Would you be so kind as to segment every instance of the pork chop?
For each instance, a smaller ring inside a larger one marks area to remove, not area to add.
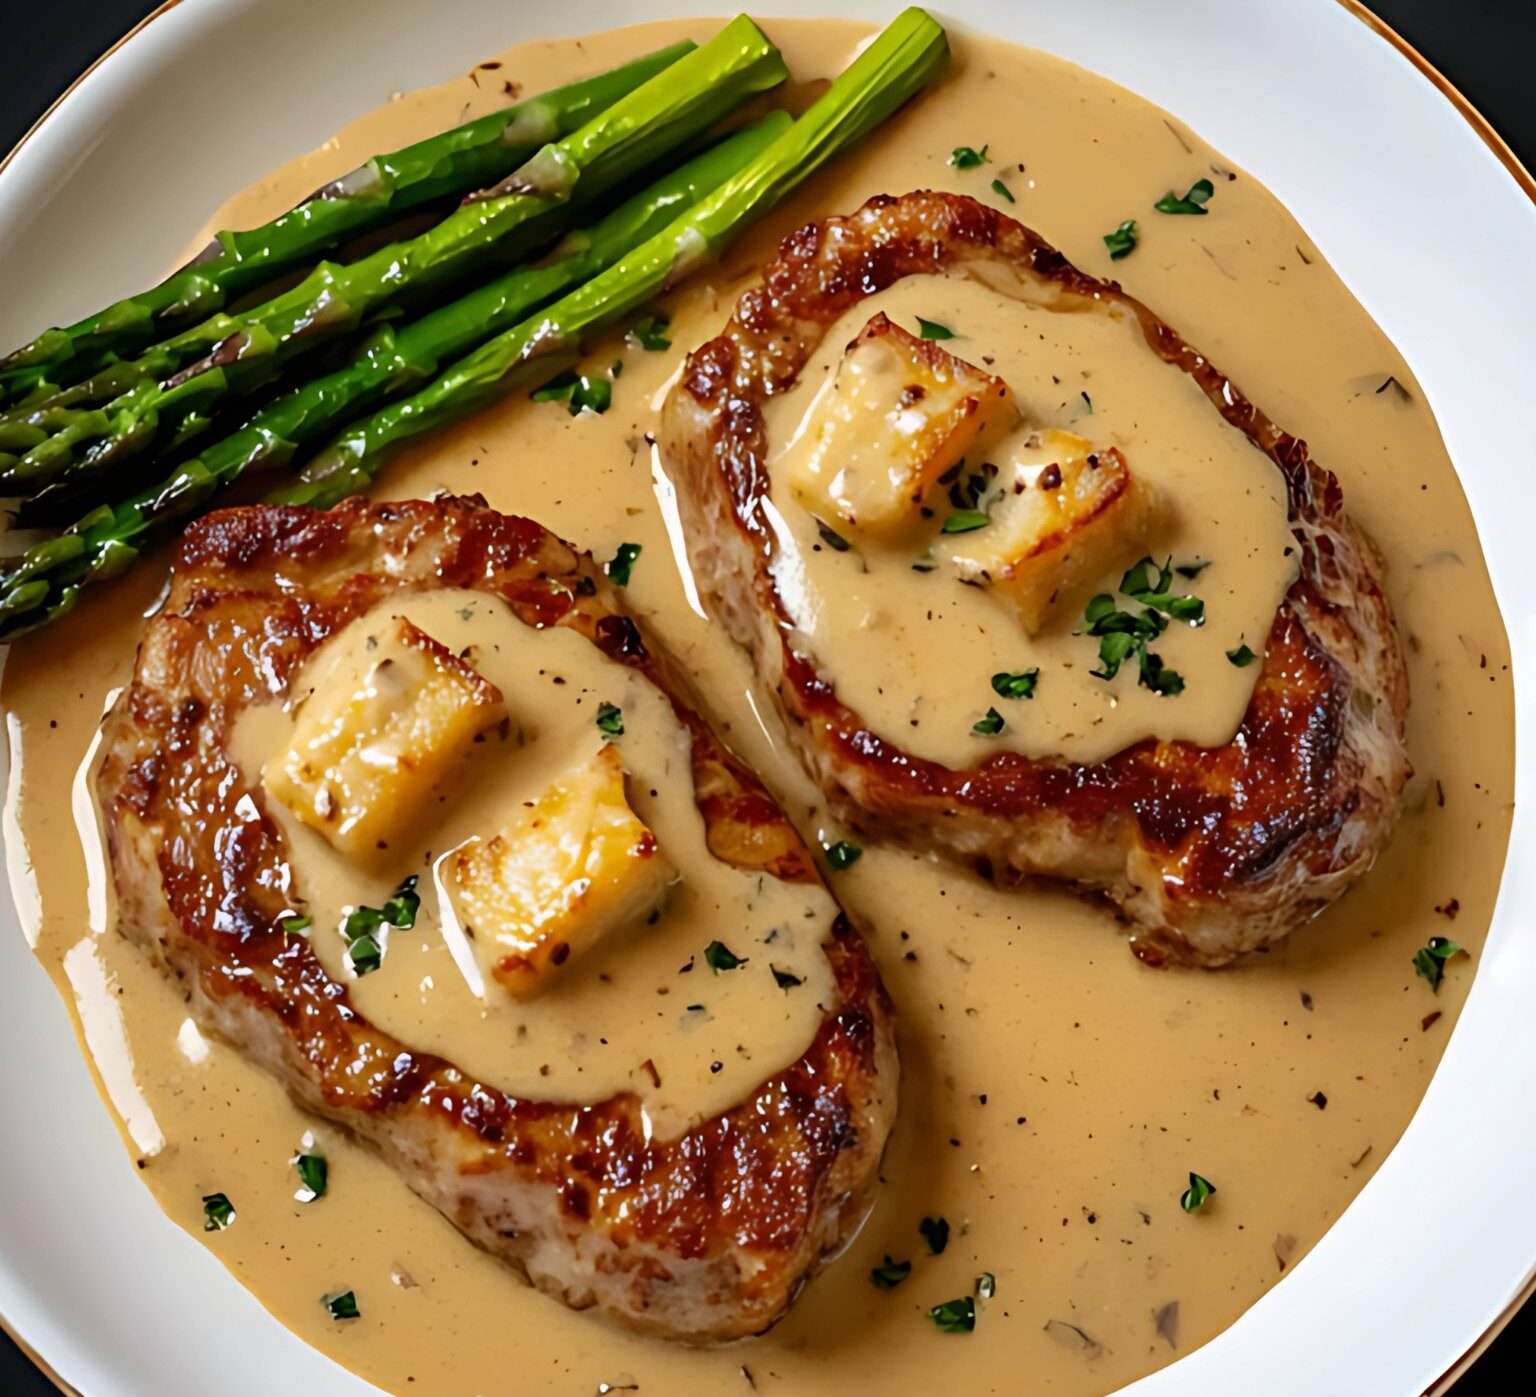
[[[1033,231],[966,196],[919,192],[873,198],[853,215],[808,224],[788,237],[720,334],[693,352],[665,405],[661,439],[678,488],[694,576],[713,614],[748,651],[776,697],[792,741],[836,811],[865,834],[948,855],[1001,880],[1044,875],[1108,895],[1132,925],[1132,946],[1144,959],[1217,966],[1280,938],[1322,910],[1368,870],[1390,834],[1410,767],[1405,746],[1407,673],[1376,552],[1345,514],[1339,482],[1168,325],[1113,283],[1085,275]],[[963,770],[917,757],[841,701],[795,625],[772,572],[778,543],[765,506],[769,492],[764,403],[792,386],[831,325],[849,308],[906,277],[989,265],[1078,313],[1130,312],[1150,352],[1189,375],[1215,410],[1271,460],[1283,479],[1300,568],[1273,619],[1251,701],[1233,740],[1217,748],[1149,739],[1092,765],[1000,751]]]
[[[320,963],[307,937],[278,924],[296,891],[285,885],[285,842],[260,786],[248,783],[227,744],[242,708],[281,701],[300,665],[326,638],[399,589],[472,588],[502,598],[528,626],[568,627],[663,691],[689,737],[694,795],[714,857],[792,883],[819,879],[805,845],[767,793],[698,716],[679,677],[645,639],[593,562],[528,519],[500,515],[473,498],[390,504],[352,501],[328,513],[268,506],[219,511],[183,536],[165,608],[147,625],[132,679],[107,718],[97,785],[119,900],[119,924],[182,982],[196,1020],[281,1080],[302,1106],[347,1128],[475,1242],[572,1307],[596,1307],[638,1329],[693,1342],[758,1333],[780,1317],[804,1280],[862,1219],[895,1110],[897,1069],[890,1004],[863,942],[840,913],[824,946],[835,989],[805,1055],[729,1110],[670,1140],[652,1139],[631,1095],[585,1105],[515,1098],[367,1022]]]

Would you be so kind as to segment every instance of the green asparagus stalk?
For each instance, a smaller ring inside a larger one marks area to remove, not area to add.
[[[723,141],[631,198],[589,229],[567,235],[543,265],[517,269],[403,327],[383,324],[350,362],[330,374],[305,383],[275,399],[238,430],[206,448],[178,468],[175,477],[205,480],[220,488],[252,467],[286,463],[298,450],[323,439],[353,417],[410,388],[433,379],[444,364],[600,272],[666,226],[761,153],[793,124],[787,113],[775,112]],[[58,516],[58,496],[67,503],[77,498],[72,482],[59,482],[18,506],[17,525],[25,529]],[[113,526],[120,541],[134,541],[151,525],[167,522],[131,501],[124,511],[114,511]],[[152,492],[157,499],[167,485]]]
[[[500,185],[472,199],[428,232],[343,267],[323,262],[297,287],[241,315],[220,314],[156,347],[143,356],[151,375],[101,408],[42,407],[62,423],[0,476],[0,491],[30,495],[80,462],[117,461],[168,441],[174,449],[205,426],[214,410],[265,381],[296,354],[355,329],[367,316],[411,288],[435,285],[471,269],[494,250],[500,257],[521,254],[550,232],[550,223],[574,197],[595,198],[703,131],[749,96],[777,85],[788,75],[778,51],[749,18],[740,15],[712,39],[627,95],[571,135],[545,146]]]
[[[260,411],[246,426],[203,451],[164,480],[126,502],[94,511],[66,534],[33,547],[0,582],[0,632],[12,635],[73,608],[82,586],[115,575],[131,563],[149,540],[200,510],[213,495],[252,468],[286,461],[299,447],[322,438],[355,413],[404,388],[431,378],[444,362],[606,268],[660,230],[755,158],[792,125],[788,115],[779,111],[738,132],[625,202],[589,229],[567,235],[545,266],[520,268],[402,328],[383,326],[352,362],[336,372],[289,392]]]
[[[790,129],[745,169],[657,236],[543,312],[488,341],[421,390],[354,425],[309,464],[296,482],[271,497],[280,502],[329,506],[370,486],[388,452],[402,443],[473,412],[501,394],[550,372],[549,355],[571,355],[585,336],[644,305],[718,253],[750,223],[794,189],[836,153],[880,123],[942,71],[948,52],[944,29],[922,9],[912,8],[899,15]]]
[[[67,327],[52,329],[0,360],[0,406],[83,379],[105,367],[111,357],[138,350],[159,336],[205,318],[234,298],[420,205],[470,192],[504,178],[544,145],[568,135],[695,48],[686,40],[591,78],[557,88],[399,150],[374,157],[271,222],[250,231],[221,231],[194,261],[149,290],[124,299]]]

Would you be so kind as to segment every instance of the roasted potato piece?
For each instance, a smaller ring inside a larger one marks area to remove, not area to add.
[[[614,933],[643,921],[659,908],[676,875],[649,828],[632,812],[625,795],[623,766],[617,748],[608,743],[588,761],[557,780],[509,826],[486,839],[473,840],[450,857],[446,879],[465,930],[472,938],[481,967],[512,996],[523,999],[538,992],[572,959]]]
[[[922,500],[934,482],[1019,419],[1008,384],[940,348],[935,342],[914,337],[881,314],[875,315],[848,347],[832,381],[819,396],[791,456],[788,475],[797,498],[827,525],[894,542],[912,534],[920,521]]]
[[[431,791],[452,773],[477,735],[508,716],[500,689],[405,618],[395,617],[383,631],[369,636],[340,656],[300,708],[290,743],[263,771],[266,790],[345,855],[361,856],[386,847],[402,830],[418,820]]]

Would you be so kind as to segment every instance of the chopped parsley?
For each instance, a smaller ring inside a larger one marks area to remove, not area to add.
[[[413,874],[404,879],[381,910],[383,920],[395,928],[408,929],[414,926],[420,905],[420,898],[417,892],[418,876]]]
[[[621,708],[609,702],[603,702],[599,706],[595,719],[595,725],[600,731],[609,736],[621,736],[625,731]]]
[[[293,1161],[303,1188],[296,1195],[298,1201],[308,1203],[325,1196],[328,1186],[328,1161],[323,1155],[302,1153]]]
[[[313,926],[313,918],[307,915],[289,914],[280,918],[277,923],[277,930],[285,935],[298,934],[309,929]]]
[[[926,340],[942,341],[951,339],[955,337],[955,332],[944,324],[935,321],[931,321],[919,316],[917,319],[920,337]]]
[[[1205,215],[1208,211],[1205,206],[1214,194],[1214,187],[1210,179],[1202,178],[1193,183],[1183,197],[1177,196],[1171,189],[1153,205],[1157,211],[1167,214],[1192,215]]]
[[[948,163],[953,167],[959,169],[971,169],[982,165],[988,159],[989,145],[984,145],[979,151],[970,146],[959,146],[951,152]]]
[[[237,1216],[236,1210],[227,1195],[222,1192],[216,1192],[202,1197],[203,1212],[205,1220],[204,1231],[211,1232],[224,1230],[233,1224]]]
[[[976,1297],[983,1300],[990,1300],[996,1297],[996,1279],[994,1273],[986,1272],[977,1277],[974,1289]]]
[[[734,970],[746,964],[748,959],[739,957],[732,952],[719,940],[713,940],[707,946],[704,953],[706,962],[714,973]]]
[[[969,1333],[975,1330],[976,1309],[974,1299],[969,1295],[931,1307],[929,1317],[942,1333]]]
[[[977,509],[967,509],[954,511],[944,521],[941,531],[946,534],[955,534],[971,532],[984,527],[990,522],[990,516],[984,511]]]
[[[1111,232],[1103,235],[1103,241],[1112,260],[1120,260],[1130,255],[1138,245],[1137,222],[1133,219],[1126,219]]]
[[[886,1290],[893,1289],[910,1276],[912,1268],[911,1260],[896,1261],[887,1253],[882,1264],[871,1269],[869,1274],[871,1282],[878,1288]]]
[[[972,733],[979,736],[992,736],[1001,733],[1005,726],[1005,720],[994,706],[988,709],[985,715],[973,724]]]
[[[919,1223],[919,1230],[925,1239],[932,1254],[937,1255],[942,1254],[947,1246],[950,1234],[950,1225],[944,1217],[925,1217]]]
[[[1033,699],[1036,690],[1040,671],[1036,668],[1024,671],[995,673],[991,678],[991,686],[994,692],[1001,697],[1012,699]]]
[[[669,317],[664,313],[659,312],[643,316],[635,321],[626,337],[646,351],[659,352],[667,350],[671,345],[671,341],[666,332],[670,323]]]
[[[1242,643],[1237,647],[1225,652],[1227,658],[1232,665],[1239,668],[1243,668],[1252,664],[1258,657],[1246,643]]]
[[[642,552],[642,545],[631,542],[620,543],[613,559],[605,565],[606,574],[617,586],[627,586],[630,581],[634,564]]]
[[[787,991],[803,984],[803,978],[769,965],[776,983],[781,990]]]
[[[991,189],[999,196],[1005,199],[1011,205],[1017,201],[1005,183],[999,178],[991,181]]]
[[[382,963],[383,949],[377,938],[370,934],[362,934],[349,943],[347,955],[355,974],[360,978],[379,969]]]
[[[347,1291],[323,1297],[322,1301],[332,1319],[340,1321],[360,1319],[360,1310],[353,1290]]]
[[[1171,557],[1154,575],[1155,564],[1150,556],[1145,556],[1123,575],[1120,587],[1122,593],[1137,602],[1194,626],[1204,624],[1204,601],[1190,594],[1176,595],[1171,592],[1173,572]]]
[[[1445,963],[1455,956],[1469,954],[1459,944],[1446,938],[1436,936],[1430,938],[1426,946],[1418,950],[1413,957],[1413,964],[1417,974],[1428,982],[1432,990],[1437,994],[1444,975]]]
[[[1201,1175],[1191,1172],[1189,1176],[1189,1187],[1181,1194],[1180,1202],[1182,1209],[1187,1213],[1193,1213],[1201,1209],[1209,1198],[1217,1191],[1215,1186]]]
[[[532,392],[531,397],[536,402],[562,401],[567,403],[570,414],[575,417],[584,410],[599,414],[607,411],[612,401],[612,381],[606,377],[581,374],[569,369]]]
[[[852,866],[863,855],[862,847],[850,841],[841,840],[823,847],[828,865],[835,871],[843,871]]]

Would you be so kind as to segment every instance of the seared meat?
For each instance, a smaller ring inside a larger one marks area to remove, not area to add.
[[[147,626],[133,680],[109,716],[97,784],[119,898],[119,922],[185,984],[196,1018],[280,1078],[302,1105],[352,1130],[470,1238],[572,1307],[596,1306],[640,1329],[698,1342],[752,1334],[774,1323],[806,1278],[862,1218],[895,1110],[897,1069],[889,1002],[862,941],[841,916],[825,946],[837,991],[806,1054],[731,1110],[670,1141],[650,1140],[632,1096],[585,1105],[515,1099],[367,1023],[321,966],[306,938],[275,926],[297,891],[284,886],[284,837],[227,749],[234,720],[244,706],[280,702],[300,664],[329,636],[396,589],[474,588],[503,598],[526,625],[569,627],[661,688],[690,735],[695,795],[716,857],[791,882],[818,878],[805,845],[754,777],[728,752],[688,703],[681,681],[648,645],[592,562],[530,520],[501,515],[470,499],[374,505],[354,501],[328,513],[270,507],[212,514],[183,537],[167,605]]]
[[[771,684],[805,764],[841,815],[866,833],[953,856],[1001,879],[1041,874],[1107,893],[1133,924],[1133,947],[1145,958],[1216,966],[1281,937],[1323,909],[1369,868],[1390,833],[1409,768],[1405,747],[1406,671],[1375,551],[1345,515],[1339,482],[1163,321],[1113,283],[1086,276],[1025,226],[966,197],[922,192],[872,199],[854,215],[807,225],[790,236],[719,336],[693,352],[665,407],[662,440],[680,488],[693,572],[711,607]],[[963,771],[915,757],[843,703],[804,647],[770,573],[777,542],[762,505],[769,491],[763,403],[792,385],[828,329],[849,307],[907,277],[988,262],[1010,270],[1035,290],[1083,314],[1118,305],[1137,317],[1148,351],[1189,374],[1218,412],[1270,458],[1283,478],[1300,559],[1298,575],[1273,620],[1251,704],[1233,741],[1216,749],[1150,739],[1091,766],[1000,752]]]

